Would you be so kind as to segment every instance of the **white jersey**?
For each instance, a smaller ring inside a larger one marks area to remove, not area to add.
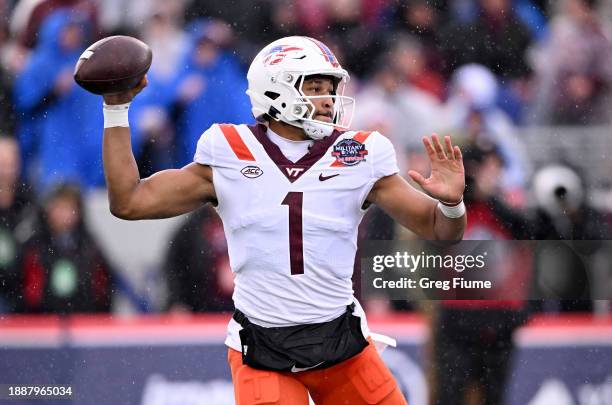
[[[325,322],[340,316],[353,301],[352,277],[357,245],[358,226],[365,212],[363,205],[374,184],[378,179],[398,172],[394,147],[381,133],[360,131],[335,132],[330,136],[314,143],[307,154],[295,163],[285,158],[278,146],[269,139],[264,125],[250,126],[243,125],[215,124],[204,133],[198,142],[194,161],[212,167],[214,186],[218,202],[217,210],[222,220],[227,240],[230,264],[235,276],[234,304],[253,323],[267,327]],[[231,320],[227,345],[240,351],[237,323]]]

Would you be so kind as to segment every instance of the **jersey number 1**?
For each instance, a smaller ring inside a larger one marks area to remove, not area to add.
[[[285,197],[281,204],[289,207],[289,251],[291,271],[291,275],[304,274],[303,251],[302,215],[303,192],[289,192]]]

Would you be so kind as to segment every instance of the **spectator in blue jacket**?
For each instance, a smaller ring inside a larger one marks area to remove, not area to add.
[[[103,185],[103,174],[100,150],[102,138],[100,132],[102,124],[101,102],[99,96],[87,92],[76,85],[73,79],[74,66],[85,47],[90,41],[90,28],[86,18],[73,10],[63,9],[50,14],[44,21],[39,32],[39,40],[24,69],[16,78],[14,97],[20,120],[20,139],[26,154],[33,153],[33,159],[39,173],[33,173],[41,190],[48,190],[52,184],[62,181],[73,181],[87,188]]]
[[[197,21],[187,28],[191,36],[191,45],[182,64],[183,69],[177,77],[175,88],[175,101],[179,115],[177,125],[177,163],[181,166],[193,161],[194,146],[204,130],[215,122],[236,123],[250,122],[254,121],[251,113],[249,100],[245,93],[247,88],[246,76],[235,56],[224,49],[223,43],[231,33],[223,22]]]

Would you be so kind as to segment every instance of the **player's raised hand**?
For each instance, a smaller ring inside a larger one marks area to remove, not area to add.
[[[450,136],[444,136],[445,149],[442,145],[437,135],[433,134],[430,139],[429,137],[423,137],[423,142],[431,163],[431,175],[427,178],[412,169],[408,173],[411,178],[422,187],[422,189],[434,198],[446,203],[453,204],[461,201],[465,187],[465,175],[461,150],[457,145],[453,146],[451,142]]]
[[[146,74],[145,74],[139,83],[133,88],[124,92],[116,94],[108,94],[103,96],[104,102],[108,105],[124,104],[125,103],[131,102],[134,97],[139,93],[147,86],[148,82]]]

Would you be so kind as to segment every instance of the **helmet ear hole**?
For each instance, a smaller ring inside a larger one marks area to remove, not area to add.
[[[284,108],[286,107],[286,103],[283,102],[281,105],[283,109]]]
[[[270,106],[268,113],[269,116],[276,120],[278,120],[278,117],[280,113],[274,106]]]

